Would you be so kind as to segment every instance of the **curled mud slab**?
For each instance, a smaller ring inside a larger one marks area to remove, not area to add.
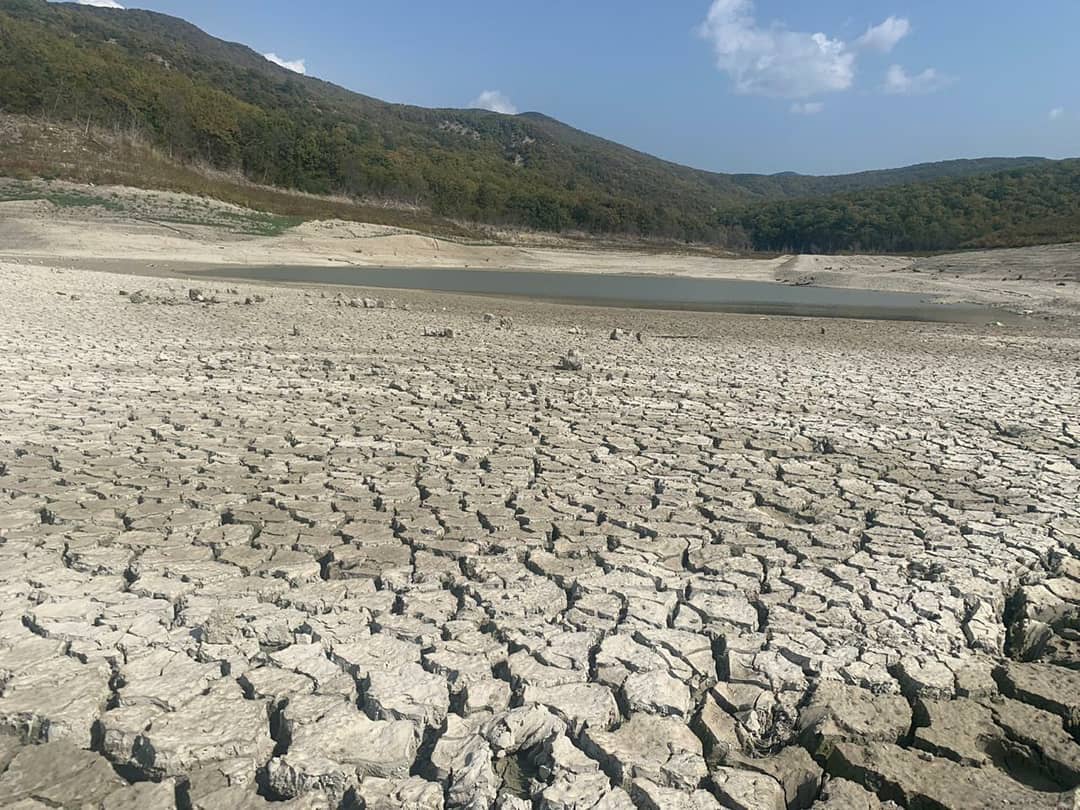
[[[1073,808],[1080,775],[1080,339],[1030,327],[841,321],[567,307],[410,292],[382,301],[345,290],[241,286],[0,265],[0,316],[7,348],[0,360],[0,802],[22,807],[257,808],[921,808]]]

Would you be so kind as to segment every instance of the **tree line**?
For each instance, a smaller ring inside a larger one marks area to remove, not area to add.
[[[950,167],[947,171],[968,176],[906,185],[879,186],[908,177],[933,177],[934,166],[842,178],[718,175],[675,166],[576,131],[543,116],[503,116],[479,111],[431,110],[388,104],[280,70],[246,48],[217,41],[184,22],[146,12],[102,13],[97,9],[27,0],[0,0],[0,110],[137,130],[175,158],[240,172],[255,182],[314,193],[403,202],[424,207],[442,217],[547,230],[627,235],[718,244],[763,251],[926,251],[1073,239],[1080,230],[1080,171],[1077,163],[1038,163],[991,174],[969,174],[996,166],[993,162]],[[866,186],[860,190],[821,195],[854,184]]]

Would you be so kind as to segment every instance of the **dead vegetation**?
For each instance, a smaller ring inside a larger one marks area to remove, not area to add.
[[[385,200],[354,200],[341,195],[323,196],[252,183],[238,172],[225,172],[203,165],[179,162],[151,144],[139,132],[79,126],[36,117],[0,113],[0,177],[22,182],[22,187],[0,181],[0,201],[16,199],[47,199],[61,206],[92,205],[97,201],[71,197],[58,199],[40,191],[39,181],[66,181],[97,186],[126,186],[147,190],[168,190],[228,203],[268,217],[250,229],[245,226],[240,231],[271,235],[299,222],[314,220],[340,220],[402,228],[464,243],[529,245],[538,247],[625,250],[705,256],[731,256],[736,254],[715,247],[626,237],[598,237],[583,233],[555,234],[505,226],[493,226],[436,216],[421,206]]]
[[[227,173],[192,164],[180,164],[150,145],[136,133],[108,131],[91,127],[77,127],[24,116],[0,114],[0,175],[22,181],[63,180],[96,185],[123,185],[144,189],[162,189],[211,198],[252,210],[302,221],[314,219],[339,219],[415,229],[445,237],[484,239],[482,230],[434,216],[418,207],[395,207],[386,203],[356,202],[340,196],[325,197],[254,184],[235,173]]]

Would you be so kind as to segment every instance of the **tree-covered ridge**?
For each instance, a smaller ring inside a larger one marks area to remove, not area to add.
[[[733,232],[741,234],[743,247],[764,251],[817,253],[847,251],[912,252],[1001,247],[1080,240],[1080,160],[1068,160],[1031,168],[934,182],[836,195],[823,198],[771,202],[728,209],[718,219]]]
[[[137,131],[178,159],[238,170],[255,182],[304,191],[416,204],[441,217],[544,229],[626,234],[772,248],[780,243],[848,247],[857,241],[866,249],[935,241],[973,241],[988,221],[982,201],[968,205],[962,198],[979,187],[958,184],[955,193],[897,190],[896,185],[950,177],[977,179],[1000,169],[1055,172],[1054,164],[1035,158],[959,161],[832,177],[715,174],[673,164],[584,133],[537,113],[507,116],[476,110],[435,110],[390,104],[276,67],[247,47],[215,39],[182,20],[146,11],[119,11],[35,0],[0,0],[0,110]],[[910,231],[926,212],[900,216],[900,210],[934,204],[932,236],[888,230],[899,224]],[[1005,213],[999,234],[1007,240],[1024,212]],[[1007,194],[1026,193],[1033,184],[1009,184]],[[1000,206],[1026,208],[1025,200],[1012,197]],[[825,202],[809,199],[839,192],[849,195]]]

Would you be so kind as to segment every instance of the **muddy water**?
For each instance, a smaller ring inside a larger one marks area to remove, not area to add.
[[[559,301],[611,306],[769,314],[951,322],[983,322],[1004,319],[1007,313],[984,307],[935,303],[918,294],[794,285],[741,280],[629,275],[463,269],[319,267],[220,267],[197,275],[264,282],[325,284],[403,290],[421,290]]]

